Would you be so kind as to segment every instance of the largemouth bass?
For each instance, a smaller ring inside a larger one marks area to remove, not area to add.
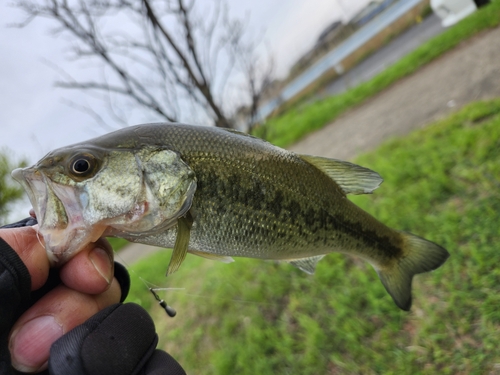
[[[39,222],[39,232],[43,235],[49,257],[53,263],[63,263],[80,251],[86,244],[103,236],[122,237],[134,242],[173,248],[172,257],[166,274],[174,273],[188,253],[228,262],[235,256],[286,261],[308,273],[313,273],[318,261],[328,253],[338,252],[356,255],[365,259],[374,267],[387,291],[402,310],[409,310],[411,306],[411,284],[413,275],[437,269],[450,256],[445,249],[425,239],[389,228],[349,201],[345,195],[371,193],[383,180],[376,172],[344,161],[296,154],[249,135],[223,129],[175,124],[146,124],[122,129],[100,137],[52,151],[33,166],[13,171],[13,177],[22,184],[29,196]]]

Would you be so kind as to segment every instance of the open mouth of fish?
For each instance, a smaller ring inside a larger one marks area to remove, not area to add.
[[[54,183],[35,167],[15,169],[12,173],[12,177],[22,185],[28,195],[36,215],[39,226],[39,232],[44,238],[46,251],[52,265],[63,264],[90,242],[95,242],[105,232],[105,226],[87,224],[83,215],[83,209],[77,196],[78,192],[75,188]]]

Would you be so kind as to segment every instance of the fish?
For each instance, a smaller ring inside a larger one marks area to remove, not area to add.
[[[411,284],[414,275],[434,270],[442,265],[449,256],[448,251],[437,244],[415,235],[390,228],[347,199],[347,194],[370,194],[384,181],[378,173],[349,162],[316,156],[298,154],[275,146],[265,140],[234,130],[174,123],[152,123],[123,128],[96,138],[51,151],[34,166],[15,170],[11,174],[25,189],[33,206],[51,263],[57,266],[69,260],[89,243],[101,237],[121,237],[133,242],[173,249],[166,275],[172,274],[179,268],[188,253],[223,262],[231,262],[235,256],[287,262],[312,275],[317,264],[326,254],[337,252],[359,256],[372,265],[388,293],[400,309],[409,311],[412,303]]]

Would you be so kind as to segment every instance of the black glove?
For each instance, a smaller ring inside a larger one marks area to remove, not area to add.
[[[111,306],[101,311],[63,336],[52,345],[50,352],[49,369],[39,374],[46,375],[104,375],[108,374],[153,375],[181,375],[185,373],[181,366],[167,353],[156,349],[158,340],[153,321],[142,307],[132,303],[126,304],[119,303]],[[28,270],[15,251],[4,241],[0,239],[0,374],[5,375],[21,374],[11,367],[10,354],[8,347],[8,335],[15,322],[24,312],[44,295],[60,283],[57,269],[51,269],[48,280],[43,287],[34,292],[30,292],[31,280]],[[128,273],[122,265],[115,262],[115,276],[120,284],[122,292],[121,302],[125,299],[129,291],[130,281]],[[36,220],[29,218],[2,228],[12,228],[36,224]]]
[[[154,324],[146,310],[136,304],[130,303],[126,304],[115,304],[101,311],[89,319],[83,324],[73,329],[54,343],[51,348],[49,360],[49,374],[54,375],[65,375],[69,374],[82,375],[96,374],[100,375],[129,374],[160,375],[185,375],[184,370],[168,353],[155,349],[158,341]]]

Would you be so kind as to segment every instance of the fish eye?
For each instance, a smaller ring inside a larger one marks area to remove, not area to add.
[[[76,173],[83,173],[87,172],[90,168],[90,164],[88,160],[84,159],[77,159],[73,164],[73,171]]]
[[[91,155],[87,154],[78,155],[73,158],[70,164],[70,170],[75,177],[85,177],[91,175],[95,170],[96,162],[95,158]]]

